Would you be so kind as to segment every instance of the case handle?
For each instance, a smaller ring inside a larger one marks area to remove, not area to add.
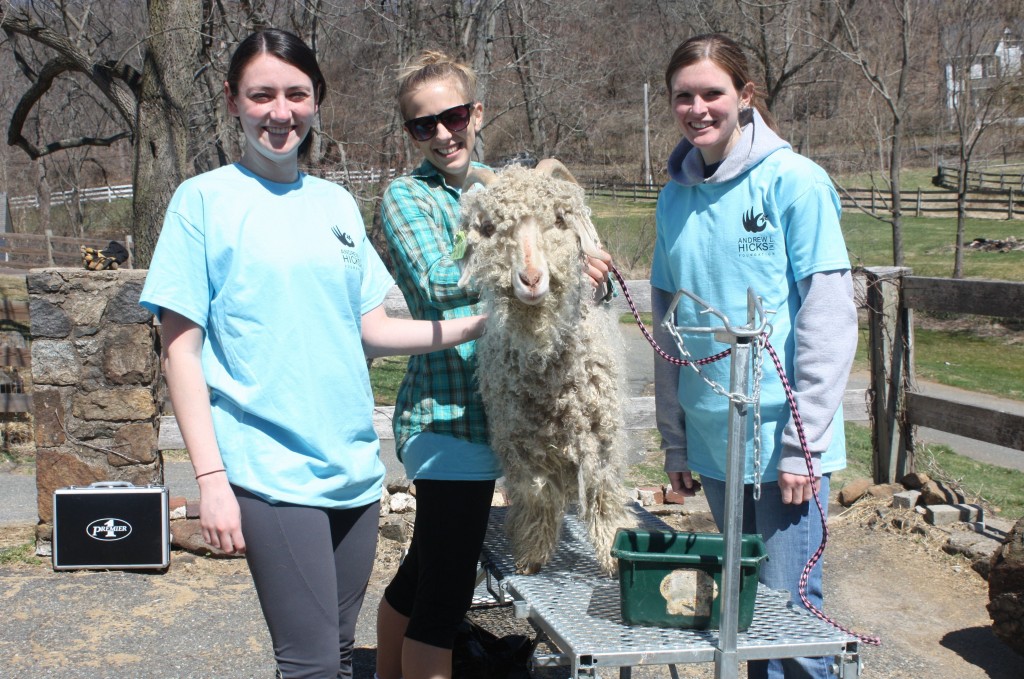
[[[89,488],[131,488],[136,487],[131,482],[125,481],[100,481],[89,484]]]

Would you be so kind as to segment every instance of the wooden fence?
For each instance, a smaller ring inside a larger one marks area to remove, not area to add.
[[[967,172],[966,185],[969,190],[984,192],[993,192],[1024,191],[1024,172],[1021,165],[1006,165],[1002,166],[990,166],[980,170],[972,170]],[[959,185],[960,170],[958,166],[947,166],[939,165],[934,182],[937,186],[941,186],[955,190]]]
[[[1024,317],[1024,283],[915,277],[909,275],[909,268],[878,267],[866,269],[867,305],[869,320],[869,349],[871,361],[871,385],[868,391],[873,423],[874,477],[876,482],[893,482],[914,469],[915,426],[922,426],[1024,452],[1024,417],[994,409],[979,407],[924,395],[917,390],[914,369],[913,310],[1019,318]]]
[[[967,216],[977,218],[1008,219],[1024,218],[1024,190],[1011,187],[999,194],[988,191],[970,191],[967,196]],[[900,204],[903,214],[918,217],[954,218],[957,213],[957,199],[955,193],[943,189],[927,190],[920,189],[901,193]],[[845,211],[861,210],[877,217],[890,210],[891,197],[888,192],[873,188],[839,188],[841,205]],[[641,184],[617,184],[593,182],[586,187],[588,196],[637,201],[656,201],[661,187]]]
[[[52,192],[49,197],[49,205],[57,206],[76,201],[80,203],[97,202],[109,202],[122,199],[131,198],[133,193],[133,187],[130,183],[125,185],[108,186]],[[11,209],[25,209],[40,208],[41,200],[37,194],[27,196],[18,196],[9,198]]]
[[[56,206],[76,201],[80,203],[97,202],[112,202],[116,200],[133,198],[133,184],[95,187],[52,192],[49,197],[49,205]],[[387,169],[332,170],[321,175],[327,180],[347,186],[381,182],[405,173],[405,170],[391,168]],[[8,198],[11,210],[40,208],[41,198],[37,195],[14,196]]]
[[[112,238],[100,236],[84,238],[55,236],[48,230],[44,234],[0,233],[0,268],[25,269],[47,267],[83,267],[81,248],[83,246],[102,250],[108,246]],[[128,251],[129,255],[128,261],[121,265],[121,268],[133,268],[133,241],[130,235],[124,234],[121,241]]]
[[[1011,219],[1024,218],[1024,193],[1012,188],[1002,194],[988,192],[972,191],[967,193],[966,212],[967,217],[1001,219]],[[939,189],[933,190],[919,190],[901,193],[900,204],[902,214],[917,217],[955,218],[957,213],[957,198],[955,193]],[[843,210],[862,210],[876,216],[890,211],[891,197],[889,193],[878,189],[851,189],[839,190]]]
[[[6,344],[0,344],[0,414],[30,413],[32,409],[31,394],[25,392],[25,385],[22,374],[31,374],[31,351],[27,348],[11,346]],[[13,301],[4,299],[0,314],[0,321],[9,327],[11,324],[24,326],[27,330],[29,323],[29,304],[24,301]]]

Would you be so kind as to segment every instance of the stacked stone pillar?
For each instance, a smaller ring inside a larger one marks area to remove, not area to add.
[[[163,482],[163,468],[157,448],[158,420],[157,392],[159,375],[156,335],[151,315],[137,304],[146,270],[89,271],[82,269],[39,269],[27,274],[32,342],[33,410],[35,430],[38,505],[37,554],[48,555],[51,543],[53,490],[69,486],[86,486],[94,482],[120,480],[139,485]]]

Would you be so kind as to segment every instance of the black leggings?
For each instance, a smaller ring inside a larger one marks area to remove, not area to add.
[[[284,679],[303,678],[352,677],[352,658],[356,622],[375,558],[380,503],[349,509],[330,509],[284,504],[271,504],[241,488],[233,487],[240,506],[247,561],[270,633],[279,670]]]
[[[385,599],[395,611],[410,618],[405,637],[436,647],[451,649],[459,626],[471,604],[478,563],[485,534],[495,481],[465,481],[419,480],[415,482],[417,504],[414,531],[408,554],[385,591]]]

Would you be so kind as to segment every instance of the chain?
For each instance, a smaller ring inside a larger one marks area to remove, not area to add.
[[[760,397],[763,372],[763,354],[771,329],[769,325],[765,333],[754,338],[754,359],[752,400],[753,404],[753,466],[754,478],[753,497],[755,501],[760,500],[761,492],[762,464],[762,449]]]
[[[670,326],[666,328],[672,336],[679,350],[681,356],[685,357],[684,365],[687,365],[694,370],[699,377],[711,388],[713,392],[730,400],[731,402],[739,404],[752,404],[752,398],[740,393],[731,393],[724,387],[707,376],[701,368],[702,361],[693,359],[686,347],[683,338],[677,331],[675,327]]]

